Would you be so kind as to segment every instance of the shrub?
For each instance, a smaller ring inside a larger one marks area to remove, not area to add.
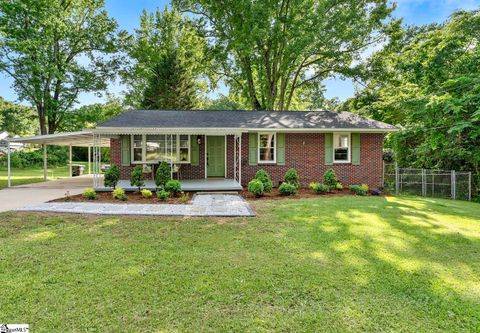
[[[141,189],[141,194],[144,198],[148,198],[147,199],[152,197],[152,193],[151,191],[147,189],[143,189],[142,191]]]
[[[295,168],[291,168],[285,173],[284,178],[284,182],[295,186],[296,189],[298,189],[300,185],[298,174]]]
[[[170,195],[170,193],[164,190],[161,190],[156,192],[157,198],[161,200],[161,201],[165,201]]]
[[[297,193],[297,187],[291,183],[285,182],[279,186],[279,192],[283,195],[292,195]]]
[[[314,192],[318,194],[323,194],[329,192],[329,190],[330,190],[328,186],[322,183],[315,182],[311,182],[309,186],[313,191]]]
[[[131,186],[135,186],[137,187],[139,191],[142,186],[144,186],[143,174],[143,170],[142,166],[138,165],[132,170],[130,182]]]
[[[43,150],[41,147],[40,149],[26,150],[16,151],[11,153],[11,168],[20,168],[43,167]],[[53,167],[58,166],[67,165],[68,161],[68,148],[64,147],[52,146],[47,146],[47,155],[48,153],[47,163],[49,167]],[[0,157],[0,162],[5,163],[7,162],[7,158],[6,154]]]
[[[117,165],[112,164],[105,172],[104,177],[104,186],[109,187],[113,187],[111,188],[115,189],[117,185],[120,178],[120,170]]]
[[[160,162],[156,171],[155,178],[155,183],[157,187],[158,188],[163,187],[165,186],[167,182],[171,180],[171,168],[170,164],[165,161],[161,161],[163,162]]]
[[[165,190],[169,192],[174,196],[176,196],[180,193],[182,192],[181,184],[180,181],[176,180],[169,180],[165,185]]]
[[[127,200],[127,197],[125,193],[125,190],[121,188],[117,188],[112,191],[112,195],[114,199],[120,200],[124,201]]]
[[[333,189],[335,189],[338,182],[337,176],[336,175],[333,169],[329,169],[324,173],[323,180],[323,184],[327,185],[331,191],[332,188]]]
[[[352,185],[348,188],[352,191],[357,195],[362,195],[360,196],[366,195],[369,189],[368,185],[364,184],[360,185]]]
[[[180,202],[185,204],[186,203],[190,200],[190,199],[188,194],[184,194],[180,196],[179,200]]]
[[[255,179],[260,180],[262,183],[264,187],[264,191],[267,192],[271,192],[273,187],[273,185],[271,179],[269,175],[264,169],[259,169],[261,170],[258,170],[255,176]]]
[[[263,183],[259,180],[257,179],[253,179],[253,180],[249,182],[247,187],[249,192],[253,194],[255,197],[259,197],[263,196],[264,192],[264,187]]]
[[[87,188],[85,189],[84,190],[82,196],[87,199],[92,200],[96,199],[97,197],[96,191],[92,188]]]
[[[339,182],[337,182],[336,186],[335,184],[335,189],[340,191],[343,190],[343,185]]]

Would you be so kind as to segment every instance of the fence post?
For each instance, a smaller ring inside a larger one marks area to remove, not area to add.
[[[452,199],[456,199],[456,179],[455,170],[451,170],[451,195]]]
[[[398,164],[399,163],[395,162],[395,183],[396,193],[398,196],[399,192],[399,185],[400,187],[399,180],[399,171]]]
[[[422,180],[422,196],[426,197],[426,170],[422,168],[422,174],[421,172]]]
[[[468,175],[468,200],[471,201],[471,185],[472,187],[471,180],[471,172],[469,172]]]

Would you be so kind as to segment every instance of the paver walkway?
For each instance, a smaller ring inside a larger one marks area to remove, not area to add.
[[[198,194],[193,197],[192,204],[127,204],[76,202],[53,202],[36,204],[16,209],[18,211],[32,211],[87,214],[112,215],[143,215],[166,216],[227,216],[231,217],[244,216],[256,216],[248,203],[241,196],[233,194]]]

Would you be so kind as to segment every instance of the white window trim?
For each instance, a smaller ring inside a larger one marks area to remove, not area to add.
[[[257,164],[276,164],[277,153],[276,149],[277,145],[277,133],[275,132],[259,132],[257,136]],[[273,160],[265,161],[260,160],[260,149],[263,147],[260,147],[260,136],[263,135],[270,135],[273,134],[274,141],[273,154],[274,158]]]
[[[338,164],[344,164],[351,163],[351,133],[342,133],[336,132],[338,133],[333,133],[333,147],[332,151],[333,157],[333,163]],[[347,160],[336,160],[335,157],[335,149],[341,147],[335,147],[336,145],[337,140],[335,139],[340,135],[344,135],[347,134],[348,136],[348,145]]]
[[[177,146],[176,155],[177,162],[174,164],[191,164],[191,135],[185,134],[164,134],[167,135],[176,135],[177,139],[176,142]],[[142,161],[134,161],[134,134],[131,135],[131,164],[157,164],[163,160],[152,160],[146,161],[146,134],[142,134]],[[180,157],[180,135],[188,135],[188,161],[179,161]],[[154,135],[164,135],[162,134],[151,134]]]

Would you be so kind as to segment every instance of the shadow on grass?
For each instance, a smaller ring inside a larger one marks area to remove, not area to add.
[[[296,256],[303,256],[305,261],[317,262],[325,269],[334,268],[341,280],[350,282],[352,288],[368,288],[377,298],[380,305],[385,298],[393,298],[403,305],[402,313],[414,326],[420,316],[429,321],[433,328],[462,328],[468,330],[477,328],[480,320],[480,296],[478,254],[480,250],[480,204],[477,210],[460,202],[410,198],[352,198],[349,203],[332,198],[316,199],[297,208],[293,202],[282,208],[288,212],[284,220],[299,225],[290,229],[284,237],[286,246],[291,248]],[[393,303],[385,301],[385,308]]]

